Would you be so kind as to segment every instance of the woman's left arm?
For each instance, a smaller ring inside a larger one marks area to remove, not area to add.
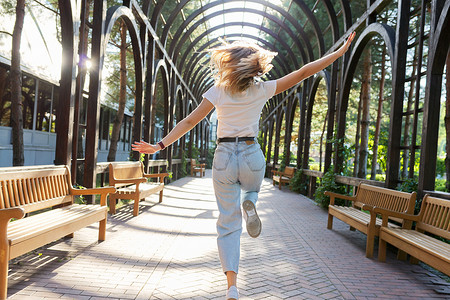
[[[319,59],[304,65],[304,66],[297,70],[292,72],[277,80],[276,81],[276,85],[277,85],[275,94],[280,93],[294,86],[298,83],[307,78],[315,74],[325,68],[332,63],[346,52],[350,46],[350,45],[356,34],[353,32],[348,38],[344,44],[337,50]]]
[[[199,106],[193,111],[184,119],[177,124],[161,141],[165,147],[170,145],[176,141],[197,125],[203,118],[205,118],[214,107],[212,103],[205,99],[203,99]],[[147,154],[152,154],[162,149],[159,144],[155,145],[150,144],[144,141],[136,142],[132,145],[132,150]]]

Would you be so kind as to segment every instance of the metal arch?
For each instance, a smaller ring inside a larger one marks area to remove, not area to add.
[[[344,33],[348,31],[348,30],[352,25],[352,15],[349,2],[348,0],[340,0],[342,12],[343,12],[344,20],[343,25],[344,23]]]
[[[231,22],[227,24],[221,24],[207,30],[203,33],[202,32],[201,36],[204,36],[215,31],[227,26],[244,26],[256,28],[261,30],[273,37],[287,50],[288,54],[290,57],[295,66],[298,68],[298,63],[296,59],[296,57],[289,45],[283,40],[278,38],[275,32],[267,28],[261,27],[255,24],[246,22]],[[175,50],[175,54],[179,49],[180,45],[188,38],[189,34],[188,34],[192,28],[190,28],[190,30],[180,39],[179,44]]]
[[[285,19],[289,20],[294,27],[298,31],[305,43],[306,48],[307,48],[310,60],[308,61],[313,61],[314,57],[311,45],[309,39],[303,29],[299,24],[297,20],[292,16],[284,10],[277,6],[267,1],[255,0],[248,0],[246,1],[258,3],[268,7],[280,13]],[[209,3],[191,14],[186,20],[183,24],[181,24],[180,28],[186,28],[192,21],[196,16],[212,7],[226,3],[236,1],[238,0],[222,0],[210,3]],[[161,39],[164,45],[166,46],[167,38],[168,31],[171,25],[171,22],[167,22],[167,32],[162,34]],[[178,39],[181,34],[178,30],[174,37],[174,40],[178,40]],[[174,10],[173,15],[177,15],[180,9]]]
[[[133,140],[139,140],[142,135],[142,127],[137,125],[142,124],[144,106],[143,99],[143,80],[144,76],[143,67],[142,49],[138,32],[134,16],[130,8],[123,6],[115,6],[108,9],[106,13],[105,25],[103,33],[104,34],[103,45],[103,53],[106,53],[106,49],[112,28],[119,18],[123,19],[127,27],[127,30],[130,35],[132,42],[134,60],[135,66],[136,90],[134,127],[133,132]],[[102,55],[100,59],[100,67],[103,68],[104,55]],[[85,163],[88,163],[87,159]],[[101,79],[99,79],[100,83]]]
[[[226,37],[230,38],[239,37],[244,37],[255,40],[261,43],[268,49],[275,52],[280,53],[280,52],[279,48],[275,45],[271,44],[265,40],[259,37],[252,35],[248,34],[244,34],[234,33],[236,34],[231,34]],[[197,52],[202,54],[206,54],[205,49],[210,47],[210,45],[218,41],[218,38],[215,38],[202,45],[197,51]],[[190,60],[188,64],[183,63],[187,58],[188,52],[187,50],[185,54],[180,61],[180,68],[181,70],[184,64],[185,66],[186,64],[185,69],[190,70],[190,66],[192,65],[194,55],[192,55]],[[287,72],[286,64],[285,64],[283,59],[283,63],[279,62],[279,65],[283,67],[285,72]],[[278,55],[274,57],[277,59]],[[186,79],[185,75],[182,77]],[[192,42],[191,45],[193,44]]]
[[[204,49],[208,47],[213,43],[218,41],[218,37],[202,45],[197,51],[201,53],[197,57],[191,56],[191,58],[186,66],[186,69],[188,73],[183,76],[187,84],[191,81],[186,79],[190,77],[190,73],[191,75],[193,69],[190,65],[198,63],[202,57],[206,55]],[[243,35],[235,33],[237,34],[232,34],[227,37],[244,37],[256,40],[264,44],[268,48],[273,51],[275,51],[279,53],[279,49],[275,46],[260,38],[252,35],[246,34]],[[276,55],[274,58],[283,69],[283,71],[287,74],[288,70],[285,65],[284,60],[279,59]],[[179,62],[185,62],[188,51],[187,50],[185,54]],[[183,74],[181,67],[180,70]]]
[[[330,1],[331,0],[323,0],[323,2],[329,18],[332,31],[333,41],[333,43],[336,43],[339,38],[339,25],[338,25],[336,13],[332,4]]]
[[[292,60],[295,61],[295,56],[293,52],[292,54],[292,50],[289,47],[284,41],[280,41],[280,43],[288,49],[289,55],[290,55]],[[210,29],[205,33],[203,34],[206,34],[210,32],[212,32],[221,28],[225,26],[226,25],[222,24]],[[248,23],[242,22],[237,22],[237,26],[238,25],[240,25],[244,24],[251,27],[255,27],[256,25]],[[269,34],[270,35],[274,35],[274,34],[271,30]],[[233,23],[233,25],[236,25],[236,24]]]
[[[219,15],[223,15],[236,12],[247,12],[257,14],[263,14],[263,12],[254,9],[246,8],[231,8],[221,11],[214,12],[205,17],[197,21],[197,22],[190,26],[188,31],[182,36],[180,38],[176,43],[171,43],[168,52],[171,57],[175,61],[178,56],[179,50],[189,35],[194,31],[202,24],[206,22],[209,18],[213,18]],[[279,25],[291,38],[294,42],[301,54],[303,62],[307,61],[306,54],[300,41],[288,26],[280,20],[266,13],[264,13],[264,17]],[[175,35],[177,39],[183,31],[181,26]],[[278,38],[276,40],[280,41],[282,39]],[[223,25],[230,26],[229,24],[225,24]],[[261,30],[266,27],[262,27]],[[296,60],[295,63],[299,63]]]
[[[73,37],[78,35],[79,23],[79,15],[77,12],[81,10],[81,1],[65,1],[59,0],[61,27],[62,47],[63,51],[62,56],[67,68],[71,72],[66,72],[61,67],[60,91],[59,99],[60,103],[57,108],[57,123],[56,148],[59,151],[55,151],[55,164],[60,165],[64,164],[67,165],[71,163],[73,132],[74,106],[75,86],[73,83],[77,70],[76,55],[78,52],[78,40]]]
[[[439,70],[438,73],[442,73],[443,67],[445,64],[446,56],[448,52],[448,47],[450,39],[450,34],[444,30],[450,30],[450,2],[446,0],[435,30],[433,34],[433,44],[429,55],[429,59],[432,58],[432,69],[433,74],[437,74],[433,72],[435,70]]]
[[[345,132],[346,114],[348,106],[348,97],[350,92],[352,80],[357,64],[362,53],[367,44],[374,36],[379,35],[382,37],[387,47],[387,52],[391,59],[391,61],[394,61],[395,33],[394,29],[388,25],[377,23],[372,23],[361,33],[358,40],[357,40],[350,56],[349,62],[344,73],[342,89],[339,96],[339,105],[337,119],[337,135],[338,139],[344,138]],[[338,157],[336,163],[338,166],[341,162],[342,158]]]
[[[428,55],[427,80],[425,93],[425,97],[423,121],[422,147],[420,157],[419,180],[418,189],[423,193],[424,190],[434,190],[435,186],[436,168],[436,159],[438,135],[440,107],[441,89],[442,84],[443,70],[446,63],[446,59],[450,49],[450,36],[448,32],[450,29],[450,2],[446,0],[434,30],[432,26],[432,41]]]
[[[331,90],[331,77],[332,77],[330,73],[326,71],[321,71],[312,81],[310,90],[309,91],[306,116],[306,125],[304,129],[304,137],[305,141],[304,146],[303,165],[305,165],[309,157],[310,140],[311,132],[311,128],[312,114],[315,101],[315,96],[320,82],[323,78],[325,80],[327,89],[328,111],[328,115],[330,115],[330,99],[332,91]],[[324,166],[324,170],[328,169],[329,165],[325,164]],[[328,119],[327,123],[331,121]],[[325,153],[325,157],[328,155]]]
[[[140,72],[136,72],[136,76],[141,78],[136,78],[136,82],[139,82],[142,86],[143,80],[143,68],[142,47],[137,28],[134,16],[130,8],[123,6],[115,6],[108,9],[105,22],[104,35],[104,40],[103,49],[104,53],[105,53],[111,31],[116,22],[119,18],[123,19],[126,25],[132,41],[132,45],[133,49],[138,48],[133,52],[135,63],[135,68]]]
[[[319,51],[321,57],[325,52],[324,46],[324,42],[321,30],[316,18],[309,8],[305,3],[303,0],[293,0],[302,10],[310,21],[314,29],[314,32],[318,41]]]
[[[182,86],[178,84],[177,85],[175,88],[175,95],[173,103],[173,109],[171,113],[176,117],[176,110],[178,106],[181,106],[182,111],[183,110],[182,105],[178,105],[177,105],[179,101],[182,104],[182,103],[184,96],[182,88]],[[177,120],[178,123],[181,120]],[[183,118],[184,116],[182,115],[181,117]],[[178,97],[179,96],[181,97]]]
[[[163,7],[166,1],[167,0],[158,0],[154,8],[150,22],[151,25],[155,30],[156,31],[159,20],[161,13]],[[150,4],[149,7],[150,9]]]

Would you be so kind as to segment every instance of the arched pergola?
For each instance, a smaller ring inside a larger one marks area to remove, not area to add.
[[[92,41],[90,57],[94,66],[90,71],[88,119],[86,139],[85,176],[84,186],[94,186],[99,116],[99,94],[105,48],[110,33],[117,20],[124,19],[132,44],[136,73],[136,93],[133,129],[133,140],[143,139],[150,141],[155,129],[151,127],[155,90],[163,89],[164,102],[156,104],[164,106],[163,134],[167,134],[179,120],[191,112],[202,100],[202,94],[214,84],[209,67],[207,49],[220,45],[219,37],[232,41],[242,39],[250,40],[280,54],[273,61],[274,67],[264,80],[276,79],[340,47],[351,32],[356,31],[357,37],[350,51],[324,71],[269,100],[262,111],[260,140],[270,168],[280,164],[291,164],[303,169],[308,168],[312,116],[318,83],[324,79],[327,87],[327,130],[324,164],[326,171],[332,164],[336,173],[342,172],[344,158],[338,150],[344,143],[350,94],[354,87],[355,73],[363,51],[375,37],[385,43],[392,70],[386,178],[383,185],[394,189],[402,180],[399,176],[401,166],[400,155],[406,148],[413,162],[420,150],[419,191],[434,190],[442,76],[449,47],[449,2],[444,0],[422,1],[421,7],[412,7],[411,1],[367,1],[358,9],[348,0],[333,1],[329,0],[312,1],[293,0],[286,6],[263,0],[219,0],[191,2],[187,0],[174,2],[162,0],[156,1],[144,0],[140,6],[136,0],[129,0],[108,9],[105,1],[94,1],[91,33]],[[56,164],[67,164],[74,161],[71,149],[78,144],[72,137],[77,117],[74,108],[79,100],[75,98],[77,71],[77,51],[83,32],[79,32],[79,24],[85,22],[85,0],[68,2],[60,0],[61,24],[64,56],[67,63],[62,70],[60,95],[62,104],[58,109],[58,126]],[[191,156],[195,145],[204,159],[211,144],[209,130],[214,127],[207,118],[188,134],[189,144],[183,138],[178,145],[181,156]],[[426,90],[416,84],[415,108],[413,112],[404,112],[405,85],[421,78],[426,78]],[[411,115],[414,125],[410,145],[402,145],[402,133],[405,115]],[[416,74],[409,75],[407,51],[417,46],[420,65]],[[416,43],[408,45],[411,11],[420,17]],[[393,5],[397,5],[398,15],[395,21],[385,22],[382,16]],[[160,156],[168,161],[167,168],[173,169],[173,149],[169,146]],[[258,22],[248,19],[217,22],[229,15],[252,15]],[[299,137],[295,155],[289,151],[293,134]],[[278,145],[286,150],[285,161],[281,162]],[[285,138],[280,140],[279,132],[283,126],[286,130]],[[425,95],[423,108],[419,107],[421,93]],[[418,128],[418,120],[423,114],[423,128]],[[414,176],[414,164],[410,167],[410,176]],[[158,76],[164,80],[156,86]],[[294,133],[294,121],[299,131]],[[295,112],[300,113],[299,119],[295,119]],[[427,54],[427,63],[421,63]]]

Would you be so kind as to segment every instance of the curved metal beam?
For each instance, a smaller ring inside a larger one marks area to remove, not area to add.
[[[282,15],[285,19],[289,20],[296,30],[298,31],[304,42],[309,56],[309,61],[313,61],[314,57],[311,45],[308,37],[306,33],[303,29],[298,22],[297,18],[294,17],[281,8],[267,1],[259,0],[248,0],[246,1],[258,3],[270,8],[276,11]],[[187,28],[190,23],[201,13],[203,13],[207,10],[215,6],[235,1],[238,0],[222,0],[218,1],[209,3],[191,14],[189,16],[180,26],[181,29]],[[167,23],[167,31],[162,33],[161,39],[164,45],[166,45],[168,32],[169,29],[172,25],[174,19],[178,13],[180,9],[184,6],[186,1],[182,1],[177,7],[174,11],[169,19],[173,21]],[[181,36],[180,28],[174,36],[174,40],[178,41],[180,34]],[[210,18],[209,15],[205,18]],[[311,20],[312,24],[314,22]],[[308,61],[304,61],[305,63]]]
[[[370,40],[376,35],[380,35],[384,41],[387,47],[387,52],[393,62],[395,56],[394,52],[395,46],[395,30],[388,25],[376,23],[372,23],[361,33],[358,40],[357,40],[350,56],[349,62],[344,73],[343,84],[339,99],[340,97],[337,119],[338,125],[337,136],[339,140],[345,136],[346,114],[348,106],[348,100],[354,74],[358,63],[364,49]],[[341,163],[338,159],[337,164]]]

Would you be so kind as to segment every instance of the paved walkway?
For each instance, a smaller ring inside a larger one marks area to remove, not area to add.
[[[127,207],[108,220],[107,241],[97,243],[97,226],[86,228],[76,233],[74,239],[64,239],[44,248],[14,260],[10,265],[8,296],[12,299],[217,299],[223,299],[226,287],[225,277],[221,271],[216,246],[215,223],[217,212],[209,170],[205,178],[183,178],[167,186],[163,203],[157,204],[157,195],[141,203],[141,214],[137,217],[131,217],[131,209]],[[396,260],[393,252],[389,253],[387,263],[380,263],[375,259],[365,259],[365,238],[361,233],[350,231],[344,223],[335,219],[333,231],[326,229],[326,213],[307,198],[293,193],[286,188],[279,192],[267,178],[263,183],[258,210],[263,222],[263,232],[259,238],[253,240],[244,232],[242,236],[242,255],[238,285],[243,299],[415,299],[450,298],[450,284],[422,266]]]

